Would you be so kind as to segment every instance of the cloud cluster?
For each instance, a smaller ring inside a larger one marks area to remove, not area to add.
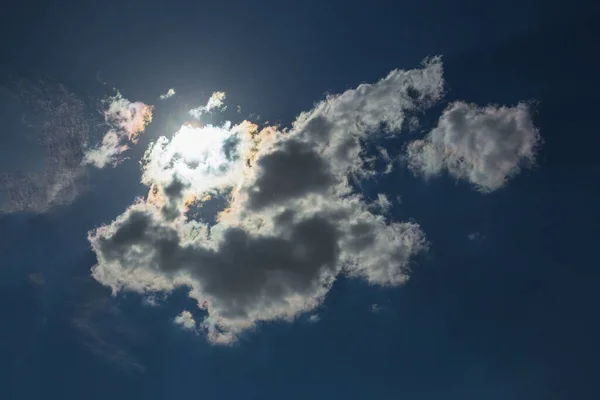
[[[489,106],[483,107],[458,101],[451,104],[445,109],[436,127],[422,140],[416,140],[409,144],[407,151],[409,166],[416,174],[429,178],[438,175],[444,170],[458,179],[467,180],[482,192],[491,192],[504,186],[507,181],[525,167],[532,165],[541,140],[538,130],[534,126],[528,104],[521,103],[513,107],[505,107]]]
[[[396,286],[406,282],[413,257],[427,248],[425,236],[417,223],[397,221],[385,216],[393,204],[383,192],[370,202],[350,183],[376,175],[375,165],[385,163],[391,171],[392,157],[380,147],[374,159],[366,156],[366,147],[378,138],[392,136],[415,126],[414,115],[440,101],[445,91],[441,58],[431,58],[418,69],[391,71],[385,78],[324,99],[308,111],[300,114],[288,129],[271,126],[261,128],[247,121],[217,125],[185,124],[169,138],[163,136],[149,146],[142,160],[142,182],[150,188],[147,196],[136,201],[112,222],[89,232],[89,240],[98,260],[92,271],[93,278],[117,292],[127,290],[150,296],[167,293],[182,285],[207,315],[198,324],[186,310],[174,320],[186,328],[203,331],[212,343],[233,343],[241,333],[264,321],[291,320],[318,307],[339,275],[362,279],[374,285]],[[467,179],[483,190],[495,190],[532,159],[540,139],[525,104],[514,107],[476,106],[456,101],[445,110],[437,127],[423,139],[408,144],[408,159],[414,172],[430,176],[447,169],[455,177]],[[229,199],[214,221],[193,218],[190,207],[201,207],[213,194]],[[223,105],[224,93],[216,92],[198,115]]]
[[[442,63],[438,57],[425,62],[420,69],[393,71],[376,83],[363,85],[338,95],[329,96],[309,111],[300,114],[290,129],[260,128],[249,122],[202,127],[185,125],[170,138],[162,137],[150,146],[142,162],[144,167],[142,182],[150,187],[148,196],[137,201],[111,223],[89,232],[89,239],[98,259],[91,272],[95,279],[116,292],[128,290],[150,295],[155,292],[169,292],[180,286],[189,287],[189,294],[207,314],[198,325],[212,343],[231,343],[244,331],[263,321],[295,319],[299,314],[313,310],[320,304],[338,275],[343,274],[381,285],[404,284],[412,258],[427,248],[426,237],[415,222],[390,221],[375,211],[390,206],[383,195],[375,208],[353,189],[349,179],[372,176],[375,172],[364,156],[364,143],[381,136],[398,134],[404,125],[407,113],[424,109],[439,100],[443,93]],[[230,199],[213,224],[189,218],[188,207],[215,193],[226,194]]]
[[[140,102],[131,102],[123,97],[120,93],[116,95],[108,98],[104,103],[108,105],[104,113],[105,122],[111,127],[104,136],[99,146],[92,148],[86,150],[83,162],[85,164],[91,164],[98,168],[103,168],[108,165],[116,166],[121,160],[120,155],[129,148],[127,142],[136,143],[138,136],[152,120],[152,115],[153,107]]]
[[[211,112],[216,109],[224,109],[225,92],[213,92],[208,101],[206,105],[197,107],[189,111],[190,115],[195,118],[198,119],[204,114]]]
[[[169,98],[173,97],[176,93],[176,91],[172,88],[171,88],[165,93],[160,95],[159,98],[161,100],[169,99]]]

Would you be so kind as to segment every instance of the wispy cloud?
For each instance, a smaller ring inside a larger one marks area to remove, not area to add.
[[[35,172],[20,171],[0,172],[0,194],[2,198],[0,210],[6,213],[24,211],[40,213],[45,212],[53,207],[71,203],[82,193],[87,190],[87,180],[86,165],[91,164],[98,168],[102,168],[108,165],[117,165],[122,159],[121,155],[127,150],[130,144],[136,142],[139,134],[152,119],[152,107],[140,102],[131,102],[118,94],[102,101],[104,122],[110,127],[98,145],[93,144],[93,138],[98,125],[87,105],[63,85],[42,81],[36,82],[19,81],[14,90],[16,99],[25,106],[32,116],[26,125],[37,134],[32,145],[39,145],[44,151],[43,169]]]
[[[105,101],[106,107],[104,114],[105,120],[111,127],[104,136],[99,146],[88,149],[85,153],[83,164],[91,164],[98,168],[103,168],[108,165],[116,166],[122,161],[121,154],[125,152],[129,147],[128,143],[136,143],[139,135],[152,120],[153,107],[140,102],[130,102],[119,93],[115,96],[110,97]]]
[[[53,207],[68,204],[86,190],[85,169],[80,164],[89,140],[94,122],[89,116],[86,105],[82,100],[63,85],[43,80],[35,82],[18,80],[12,89],[16,100],[25,107],[32,117],[26,126],[36,132],[32,145],[39,145],[44,151],[43,171],[30,172],[25,170],[0,172],[0,192],[4,192],[4,199],[0,206],[0,210],[7,213],[22,211],[41,213]]]
[[[106,293],[92,280],[84,279],[82,299],[79,298],[72,321],[72,326],[77,333],[81,343],[86,349],[125,373],[145,373],[145,367],[127,347],[133,342],[140,340],[141,334],[123,314],[115,302],[113,297]]]

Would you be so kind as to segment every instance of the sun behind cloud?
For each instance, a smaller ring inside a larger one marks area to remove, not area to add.
[[[429,248],[424,233],[416,222],[390,220],[385,217],[393,203],[381,192],[375,202],[368,202],[350,181],[371,178],[376,172],[372,163],[364,157],[366,143],[385,136],[395,135],[414,125],[413,112],[426,109],[440,101],[445,90],[441,57],[424,60],[420,69],[391,71],[386,77],[372,84],[364,84],[338,95],[331,95],[306,112],[300,114],[288,130],[270,125],[261,129],[251,122],[196,125],[185,124],[170,137],[163,136],[150,144],[142,160],[142,182],[149,187],[148,197],[139,199],[112,222],[89,232],[89,240],[97,256],[97,263],[92,270],[94,278],[117,293],[126,290],[148,295],[158,292],[168,293],[179,287],[187,287],[189,295],[207,315],[197,325],[212,343],[229,344],[260,321],[293,320],[301,314],[312,312],[321,304],[337,277],[343,275],[361,279],[373,285],[396,286],[406,282],[415,257]],[[214,224],[189,218],[187,212],[191,204],[199,203],[213,195],[227,196],[227,201]],[[393,156],[379,149],[377,157],[390,168]],[[184,311],[177,321],[184,326],[191,326],[190,312]],[[220,108],[225,96],[216,96]],[[201,112],[212,108],[211,99]]]

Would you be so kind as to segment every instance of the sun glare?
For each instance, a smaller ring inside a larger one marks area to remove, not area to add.
[[[188,164],[199,164],[199,167],[206,170],[212,170],[217,171],[225,167],[229,163],[223,149],[227,139],[231,137],[231,132],[227,129],[210,125],[202,127],[192,127],[184,124],[172,139],[171,146],[173,153],[177,153],[182,157],[182,161]]]
[[[203,126],[193,126],[185,124],[169,139],[163,136],[150,146],[144,157],[144,172],[142,181],[147,184],[166,185],[175,176],[185,184],[189,185],[189,189],[196,195],[200,195],[206,191],[215,190],[233,185],[239,180],[240,169],[245,165],[239,159],[240,145],[240,131],[236,127],[232,128],[230,122],[220,126],[207,125]]]

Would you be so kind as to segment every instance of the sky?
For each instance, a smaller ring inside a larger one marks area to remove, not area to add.
[[[595,249],[600,193],[596,109],[600,106],[597,50],[599,8],[589,3],[529,0],[501,2],[286,1],[161,2],[134,0],[117,1],[11,2],[0,15],[0,316],[0,397],[11,399],[181,398],[260,399],[598,399],[598,275]]]

